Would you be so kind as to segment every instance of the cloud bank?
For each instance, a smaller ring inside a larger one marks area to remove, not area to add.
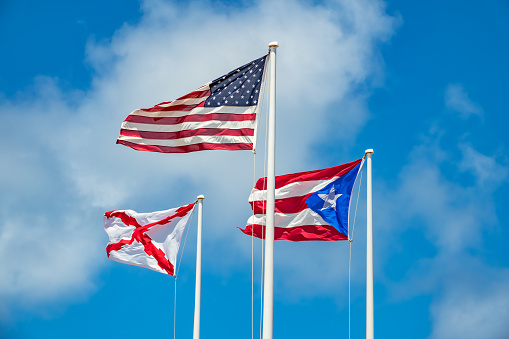
[[[382,259],[386,268],[393,258],[405,253],[409,258],[400,262],[404,276],[395,277],[384,271],[378,273],[390,288],[393,300],[405,300],[424,295],[432,296],[430,311],[432,326],[430,338],[435,339],[458,337],[465,338],[487,337],[492,338],[503,338],[509,332],[506,321],[508,314],[507,299],[509,295],[502,286],[507,283],[508,268],[491,264],[485,251],[487,238],[496,233],[499,222],[495,208],[494,193],[507,183],[509,168],[504,157],[498,154],[488,155],[476,150],[472,144],[466,142],[460,127],[456,145],[442,142],[442,138],[446,133],[436,125],[421,137],[422,143],[415,146],[406,165],[399,173],[396,184],[386,186],[376,200],[380,205],[377,212],[381,221],[379,239],[390,233],[392,240],[379,243],[377,258]],[[449,141],[456,133],[449,130]]]
[[[138,152],[115,144],[120,124],[130,111],[179,97],[212,79],[266,53],[268,41],[278,40],[281,46],[278,51],[278,173],[303,170],[313,145],[329,127],[328,121],[340,119],[345,127],[343,135],[335,138],[354,138],[368,118],[362,87],[381,75],[378,45],[390,37],[395,27],[395,20],[386,14],[383,3],[376,1],[328,1],[318,4],[280,0],[258,2],[238,8],[204,2],[177,3],[158,1],[142,2],[143,16],[136,25],[124,25],[107,41],[89,41],[85,61],[95,72],[90,88],[82,92],[62,88],[58,79],[41,76],[34,80],[34,85],[13,99],[1,99],[0,108],[6,131],[2,136],[5,146],[0,150],[3,194],[0,198],[0,262],[0,295],[4,314],[15,299],[28,307],[57,300],[71,300],[70,293],[91,293],[94,288],[94,278],[106,262],[104,247],[107,240],[102,228],[102,214],[109,209],[130,208],[142,212],[169,208],[193,201],[198,194],[205,194],[210,224],[204,251],[213,251],[218,248],[241,255],[211,263],[210,267],[224,270],[248,262],[250,253],[245,246],[251,242],[235,230],[234,226],[243,226],[250,212],[247,199],[252,183],[252,160],[249,152],[203,152],[186,155],[167,155]],[[318,258],[330,252],[316,248]],[[347,109],[330,111],[333,105]]]

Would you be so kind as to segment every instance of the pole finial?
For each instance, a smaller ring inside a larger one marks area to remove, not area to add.
[[[367,149],[366,151],[365,149],[365,154],[371,153],[372,155],[374,152],[374,150],[372,149]]]
[[[200,195],[196,198],[199,200],[201,200],[205,199],[204,195]]]
[[[269,48],[273,47],[277,47],[275,48],[279,47],[278,42],[276,41],[271,42],[269,44]]]

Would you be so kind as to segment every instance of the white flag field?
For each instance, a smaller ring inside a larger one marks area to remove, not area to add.
[[[106,212],[104,216],[104,224],[105,230],[109,237],[109,242],[106,248],[109,259],[119,262],[151,269],[165,274],[174,275],[177,256],[183,233],[194,209],[195,203],[167,210],[148,213],[140,213],[130,210],[117,210]]]

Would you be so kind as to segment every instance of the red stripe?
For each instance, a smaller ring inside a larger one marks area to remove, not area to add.
[[[205,102],[200,102],[202,103],[189,105],[186,104],[172,105],[165,107],[154,106],[154,107],[147,109],[139,109],[141,110],[151,112],[172,111],[190,111],[195,108],[200,107],[204,107]]]
[[[129,226],[134,226],[138,229],[140,227],[147,230],[152,227],[156,225],[160,225],[165,224],[169,222],[175,218],[184,216],[191,210],[195,203],[180,207],[175,211],[175,213],[165,218],[149,224],[141,226],[135,218],[129,215],[123,211],[111,211],[104,213],[108,218],[115,217],[119,218],[125,224]]]
[[[143,228],[147,230],[156,225],[161,225],[166,224],[172,220],[177,217],[182,217],[186,215],[194,206],[194,203],[191,204],[179,207],[175,212],[175,213],[165,218],[160,220],[153,223],[148,224],[142,227]]]
[[[147,254],[151,256],[156,260],[159,267],[165,271],[170,275],[174,275],[174,267],[171,263],[166,257],[165,253],[160,249],[155,246],[151,241],[152,240],[149,236],[144,233],[140,232],[139,241],[144,245],[144,249]]]
[[[293,213],[297,213],[309,208],[305,201],[314,193],[309,193],[308,195],[302,196],[293,197],[275,200],[275,213],[283,213],[288,214]],[[266,214],[266,201],[256,201],[250,202],[253,210],[254,214]]]
[[[206,90],[195,91],[191,92],[175,100],[178,100],[194,98],[201,98],[207,96],[209,96],[211,93],[210,89]]]
[[[134,242],[134,238],[132,238],[128,240],[122,239],[118,242],[116,243],[108,244],[106,248],[107,255],[109,258],[111,251],[117,251],[121,249],[125,245],[130,245]]]
[[[305,226],[286,228],[274,227],[274,240],[303,241],[328,241],[347,240],[348,238],[332,226],[328,225],[309,225]],[[247,235],[252,235],[261,239],[265,239],[265,226],[256,224],[257,225],[247,225],[245,229],[238,228]]]
[[[171,140],[189,137],[198,136],[218,136],[222,135],[229,136],[254,136],[254,129],[245,128],[243,129],[201,128],[201,129],[188,130],[184,130],[176,132],[157,132],[147,131],[129,130],[121,129],[120,136],[135,137],[150,139]]]
[[[240,150],[252,150],[254,144],[250,143],[238,143],[226,144],[206,143],[202,143],[183,146],[173,147],[168,146],[146,145],[141,145],[122,140],[117,140],[116,144],[121,144],[132,148],[136,150],[143,151],[157,152],[166,153],[186,153],[198,151],[211,150],[227,150],[231,151]]]
[[[248,114],[241,114],[219,113],[211,113],[202,115],[194,114],[179,117],[150,117],[134,115],[130,115],[124,120],[127,122],[140,123],[147,124],[168,125],[172,125],[179,124],[187,122],[204,122],[213,120],[218,121],[256,121],[256,113]]]
[[[203,106],[204,102],[198,105],[172,105],[164,107],[165,106],[161,107],[161,105],[167,105],[172,103],[172,101],[167,101],[169,102],[163,102],[156,105],[150,108],[143,108],[139,110],[141,110],[150,112],[159,111],[163,111],[174,110],[174,107],[185,106],[192,106],[196,107],[200,105]],[[207,90],[203,91],[194,91],[179,98],[175,100],[189,99],[194,98],[200,98],[209,96],[212,92],[210,90]]]
[[[107,254],[109,258],[111,251],[116,251],[121,250],[123,246],[127,245],[131,245],[136,240],[141,243],[144,247],[144,251],[149,255],[153,257],[157,262],[158,266],[165,271],[170,275],[174,275],[174,267],[172,263],[167,259],[164,252],[156,247],[151,243],[151,238],[144,233],[137,233],[135,237],[134,233],[132,238],[129,240],[122,240],[117,243],[107,245]]]
[[[105,216],[108,218],[116,217],[120,218],[122,222],[126,225],[130,226],[141,227],[135,218],[126,214],[125,212],[117,211],[110,211],[105,213]]]
[[[292,183],[297,182],[304,181],[323,180],[327,180],[332,178],[336,176],[341,176],[353,169],[356,165],[362,161],[360,158],[359,160],[329,168],[311,171],[295,173],[285,175],[277,176],[275,179],[275,188],[277,189]],[[255,188],[259,190],[263,190],[266,189],[266,178],[260,178],[257,182]]]

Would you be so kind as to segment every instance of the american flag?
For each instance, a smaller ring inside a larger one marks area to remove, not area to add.
[[[163,102],[151,108],[134,110],[123,122],[117,144],[122,144],[137,150],[167,153],[185,153],[206,150],[252,150],[256,134],[256,116],[260,103],[260,94],[262,90],[266,63],[269,55],[265,55],[210,82],[190,93],[170,102]]]

